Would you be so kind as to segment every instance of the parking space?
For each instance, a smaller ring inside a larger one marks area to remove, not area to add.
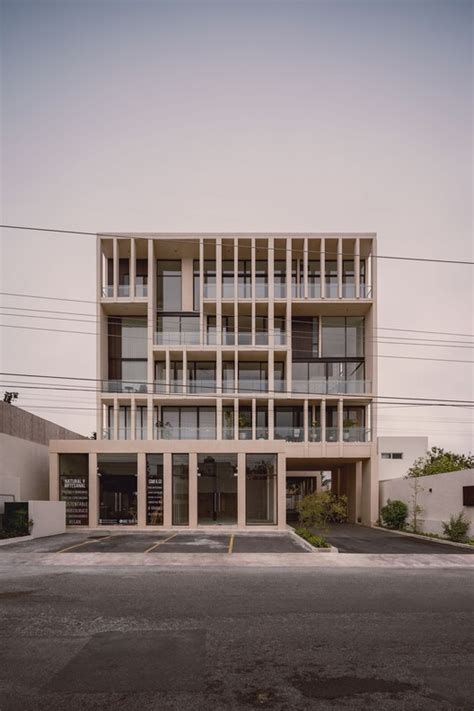
[[[238,532],[234,533],[193,533],[182,531],[170,531],[143,533],[123,533],[105,530],[98,533],[70,533],[46,538],[29,540],[0,547],[0,552],[49,553],[72,553],[76,554],[87,553],[175,554],[210,553],[232,554],[245,553],[308,553],[308,549],[293,534],[283,533],[265,533],[259,534]]]

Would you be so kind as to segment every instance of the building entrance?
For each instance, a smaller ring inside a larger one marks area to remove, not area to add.
[[[137,525],[137,476],[136,455],[112,455],[100,454],[98,458],[99,492],[99,525]]]
[[[217,524],[237,524],[237,455],[219,455],[198,455],[198,523],[202,525]]]

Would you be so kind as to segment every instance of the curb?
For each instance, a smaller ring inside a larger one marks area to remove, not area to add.
[[[318,548],[313,546],[307,541],[301,537],[291,528],[290,534],[296,538],[299,543],[303,545],[309,552],[316,553],[339,553],[338,549],[331,545],[327,548]]]
[[[0,546],[4,546],[15,543],[28,541],[33,540],[34,537],[31,535],[28,535],[24,536],[19,536],[11,538],[4,539],[0,539]]]
[[[440,543],[446,545],[467,549],[474,550],[474,546],[468,544],[457,542],[452,541],[440,538],[417,534],[406,531],[402,531],[394,529],[389,529],[381,526],[372,525],[370,528],[381,531],[385,531],[399,535],[430,542]]]

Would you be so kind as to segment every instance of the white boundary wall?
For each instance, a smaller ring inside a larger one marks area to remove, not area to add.
[[[419,515],[420,529],[424,532],[442,534],[442,521],[448,521],[452,514],[457,515],[460,511],[464,511],[467,519],[471,521],[470,535],[474,537],[474,507],[463,507],[463,486],[474,486],[474,468],[455,472],[451,472],[421,477],[417,480],[424,489],[417,496],[418,505],[422,507],[422,511]],[[379,485],[379,503],[380,507],[384,506],[389,498],[392,500],[397,499],[404,501],[410,508],[413,491],[411,484],[413,479],[399,479],[380,480]]]
[[[57,501],[28,501],[28,506],[29,518],[33,520],[33,525],[31,533],[33,538],[41,537],[65,533],[66,529],[65,524],[65,502]]]

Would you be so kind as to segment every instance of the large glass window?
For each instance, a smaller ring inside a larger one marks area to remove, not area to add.
[[[237,454],[198,454],[198,524],[237,524]]]
[[[285,391],[286,387],[285,378],[285,363],[282,361],[274,361],[274,390],[277,392],[281,392]]]
[[[204,262],[204,298],[216,298],[216,261],[206,260]]]
[[[286,261],[282,260],[275,260],[274,265],[274,294],[275,298],[286,298]]]
[[[160,434],[162,439],[216,439],[216,410],[212,407],[178,407],[168,406],[161,409],[161,430]]]
[[[246,525],[277,524],[277,456],[273,454],[262,454],[258,455],[246,454]]]
[[[199,344],[200,340],[200,321],[199,316],[164,315],[162,316],[157,316],[157,329],[155,341],[158,345],[188,345]]]
[[[318,357],[319,349],[319,321],[318,317],[309,318],[307,317],[294,317],[292,320],[292,345],[293,357],[296,359],[303,359],[307,358]]]
[[[183,365],[182,361],[170,361],[170,391],[174,393],[183,393]]]
[[[189,456],[186,454],[172,454],[172,525],[189,525]]]
[[[255,341],[256,345],[268,345],[268,318],[261,316],[255,316]]]
[[[60,500],[65,501],[66,507],[66,526],[89,526],[89,518],[88,454],[59,454],[59,470]]]
[[[193,311],[199,311],[200,307],[200,260],[193,260]]]
[[[223,423],[222,438],[225,440],[234,439],[234,409],[233,405],[231,406],[223,406]]]
[[[338,284],[337,265],[337,261],[333,260],[326,260],[325,263],[325,287],[326,291],[325,296],[328,298],[338,298]]]
[[[223,298],[234,298],[234,264],[233,260],[223,260],[222,265],[222,294]]]
[[[321,294],[321,284],[320,261],[318,260],[308,260],[308,294],[309,298],[319,298]]]
[[[239,404],[239,418],[238,422],[239,428],[239,439],[243,440],[247,440],[252,439],[252,430],[253,426],[252,421],[252,407],[248,405]]]
[[[223,361],[222,368],[222,388],[223,392],[229,393],[233,393],[235,389],[235,367],[233,361]]]
[[[238,341],[239,345],[252,345],[252,319],[250,315],[246,315],[240,314],[238,317]]]
[[[322,357],[344,358],[364,357],[364,317],[322,317]]]
[[[256,411],[256,439],[268,439],[268,408],[265,406],[257,406]]]
[[[181,260],[157,260],[157,309],[161,311],[180,311],[182,307],[182,285]]]
[[[188,361],[187,370],[188,368],[188,387],[190,393],[207,393],[209,394],[215,392],[216,386],[216,366],[215,362],[207,361]]]
[[[238,296],[241,298],[251,298],[252,295],[251,290],[251,260],[238,260]]]
[[[147,322],[145,317],[108,317],[108,392],[147,392]]]
[[[343,297],[348,298],[355,298],[355,273],[354,260],[343,260],[343,268],[342,291]]]
[[[239,386],[239,391],[249,393],[267,391],[268,389],[268,362],[239,362],[238,368]]]
[[[275,439],[285,440],[291,442],[296,442],[303,441],[304,437],[304,425],[303,406],[288,407],[284,406],[279,406],[275,408]]]
[[[257,260],[255,264],[256,273],[255,278],[256,298],[266,298],[268,295],[268,266],[267,261]]]
[[[131,439],[131,406],[120,406],[118,413],[119,417],[118,428],[118,440],[126,440]]]
[[[147,498],[146,509],[146,521],[147,525],[163,525],[163,503],[164,499],[163,478],[163,454],[146,454],[146,474],[147,478],[146,485],[146,494]]]

